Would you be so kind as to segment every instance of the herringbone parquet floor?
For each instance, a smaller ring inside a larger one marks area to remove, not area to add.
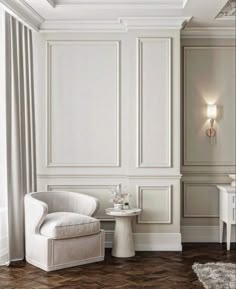
[[[106,252],[106,257],[104,262],[96,263],[53,272],[47,273],[30,265],[23,261],[14,263],[9,267],[0,267],[0,289],[47,289],[51,288],[60,289],[135,289],[143,288],[148,289],[204,289],[191,269],[193,262],[198,262],[203,263],[213,261],[236,262],[236,246],[232,245],[232,249],[229,253],[225,249],[225,245],[215,244],[185,244],[183,248],[183,252],[138,252],[135,257],[127,259],[113,258],[109,249]]]

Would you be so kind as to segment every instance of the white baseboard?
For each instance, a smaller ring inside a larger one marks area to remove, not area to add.
[[[181,226],[181,234],[177,233],[134,233],[135,250],[138,251],[182,251],[181,238],[182,235],[182,242],[204,242],[209,243],[214,242],[219,243],[219,226]],[[114,231],[105,231],[105,248],[112,248],[112,243]],[[232,226],[231,242],[236,242],[236,226]],[[226,239],[225,233],[223,240],[225,243]]]
[[[181,229],[182,238],[182,242],[219,242],[219,227],[217,226],[182,226]],[[231,237],[231,241],[234,242],[236,241],[236,233],[235,226],[233,226],[232,229]],[[224,242],[225,240],[225,235],[224,237]]]
[[[133,236],[134,237],[135,249],[137,251],[182,251],[181,238],[181,234],[179,233],[134,233]],[[108,248],[112,248],[112,243],[114,231],[106,231],[105,234],[105,247]]]

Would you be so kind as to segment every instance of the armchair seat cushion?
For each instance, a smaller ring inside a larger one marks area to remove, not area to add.
[[[96,234],[100,232],[100,221],[92,217],[76,213],[66,212],[55,212],[47,215],[40,229],[40,234],[53,239],[59,239],[74,238],[78,237],[91,235]]]

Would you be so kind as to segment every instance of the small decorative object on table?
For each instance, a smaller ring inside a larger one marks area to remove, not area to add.
[[[230,174],[229,176],[232,181],[231,184],[231,186],[236,186],[236,174]]]
[[[111,200],[114,206],[114,209],[120,210],[124,209],[124,204],[126,209],[129,208],[129,204],[128,199],[129,195],[128,193],[124,193],[118,192],[114,190],[112,190],[112,198]]]
[[[128,202],[125,202],[123,206],[123,209],[126,210],[130,208],[130,207]]]

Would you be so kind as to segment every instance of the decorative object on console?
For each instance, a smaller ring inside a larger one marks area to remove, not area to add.
[[[116,190],[112,190],[112,198],[111,200],[113,204],[115,209],[122,210],[124,205],[124,204],[128,204],[129,207],[129,200],[128,202],[130,194],[128,193],[117,192]]]
[[[230,174],[229,176],[232,181],[231,184],[231,186],[236,186],[236,174]]]
[[[217,114],[217,105],[215,104],[208,104],[207,111],[207,116],[210,120],[210,128],[207,129],[206,133],[208,137],[212,137],[211,138],[216,136],[216,131],[214,127],[214,122],[216,118]]]

